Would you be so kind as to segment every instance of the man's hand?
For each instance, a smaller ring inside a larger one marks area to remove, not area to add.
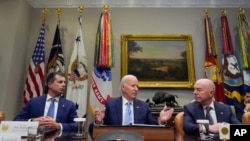
[[[245,109],[244,110],[248,112],[250,111],[250,103],[246,103],[245,105]]]
[[[104,116],[105,116],[105,107],[102,109],[95,109],[95,124],[102,124]]]
[[[55,129],[60,130],[61,128],[60,124],[58,123],[52,118],[48,116],[44,116],[46,117],[43,117],[41,121],[40,120],[39,125],[41,125],[47,128]]]
[[[222,124],[229,124],[225,122],[221,122],[223,123],[216,123],[212,125],[209,125],[209,132],[214,133],[219,133],[219,126]]]
[[[174,111],[174,109],[173,108],[167,109],[167,108],[166,104],[163,109],[161,111],[159,116],[159,120],[160,124],[167,124],[167,121],[171,118]]]

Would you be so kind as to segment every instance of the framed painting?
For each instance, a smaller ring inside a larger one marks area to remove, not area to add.
[[[193,57],[192,36],[188,34],[173,35],[163,34],[158,35],[142,34],[121,34],[121,77],[127,74],[133,74],[138,78],[139,82],[139,87],[144,88],[192,88],[195,80],[194,64]]]

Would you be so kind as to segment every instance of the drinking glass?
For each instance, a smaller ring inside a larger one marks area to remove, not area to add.
[[[76,133],[74,137],[75,138],[85,138],[84,133],[84,124],[86,120],[86,118],[74,118],[74,120],[76,124]]]
[[[209,121],[204,119],[200,119],[196,121],[197,123],[202,125],[205,126],[203,127],[208,126],[209,122]],[[200,132],[200,140],[207,140],[209,136],[206,134],[202,132]]]
[[[29,126],[31,127],[28,127],[28,135],[27,140],[30,141],[43,141],[44,137],[44,127],[33,126]]]

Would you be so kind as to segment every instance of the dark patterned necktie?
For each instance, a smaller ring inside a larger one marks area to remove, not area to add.
[[[55,107],[55,103],[56,99],[55,98],[51,98],[51,102],[48,110],[47,116],[49,116],[53,118],[54,116]]]
[[[209,124],[214,124],[212,117],[210,113],[210,110],[213,108],[209,106],[205,108],[206,110],[206,119],[209,120]]]

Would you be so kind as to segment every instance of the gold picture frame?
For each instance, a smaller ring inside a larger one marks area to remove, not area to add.
[[[185,34],[175,35],[169,34],[158,34],[154,35],[148,34],[121,34],[121,77],[127,74],[133,74],[138,78],[139,82],[139,87],[144,88],[192,88],[195,81],[195,76],[193,56],[192,37],[190,34]]]

